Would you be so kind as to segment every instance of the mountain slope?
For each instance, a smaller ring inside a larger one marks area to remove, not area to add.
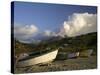
[[[80,51],[92,48],[92,50],[93,48],[96,53],[97,51],[97,32],[93,32],[95,33],[90,33],[74,37],[64,37],[66,38],[55,37],[45,41],[43,41],[37,45],[33,44],[28,44],[22,43],[16,40],[15,41],[15,53],[18,54],[25,52],[29,52],[36,51],[45,50],[47,48],[58,48],[63,47],[63,49],[59,49],[59,51],[67,51],[65,52],[69,51],[73,51],[71,52],[76,51]],[[69,46],[64,46],[66,44]]]

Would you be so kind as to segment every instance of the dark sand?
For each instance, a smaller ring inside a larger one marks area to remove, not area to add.
[[[20,68],[16,68],[15,73],[30,73],[39,72],[43,72],[58,71],[64,71],[73,70],[77,70],[92,69],[96,69],[97,67],[97,57],[96,56],[93,56],[89,57],[83,57],[79,58],[81,57],[77,58],[64,60],[56,60],[51,63],[47,64],[36,65],[28,67]]]

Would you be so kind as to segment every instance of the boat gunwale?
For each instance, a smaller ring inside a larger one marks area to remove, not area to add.
[[[32,59],[32,58],[39,57],[48,53],[58,50],[59,49],[54,49],[56,50],[51,50],[50,52],[50,50],[45,52],[45,53],[38,52],[41,53],[36,55],[31,56],[27,56],[27,57],[19,60],[19,62],[20,62]]]

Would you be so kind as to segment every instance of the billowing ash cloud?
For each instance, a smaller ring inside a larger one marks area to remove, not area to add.
[[[26,42],[32,41],[32,37],[36,35],[35,34],[38,32],[38,28],[34,25],[27,25],[25,26],[18,26],[14,27],[14,37],[19,40],[23,42],[25,41]]]
[[[63,36],[65,35],[70,36],[70,37],[79,35],[89,33],[98,31],[97,30],[97,15],[96,14],[82,13],[74,13],[73,15],[69,17],[68,21],[64,21],[64,23],[61,29],[60,28],[60,33],[59,31],[58,35]]]

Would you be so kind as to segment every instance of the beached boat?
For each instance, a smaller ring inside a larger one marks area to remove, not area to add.
[[[79,57],[80,52],[79,54],[79,52],[75,52],[73,53],[69,53],[67,57],[68,58],[75,58]]]
[[[28,54],[30,55],[18,61],[17,65],[18,67],[22,67],[34,65],[43,63],[47,63],[54,60],[56,58],[58,51],[58,49],[50,51],[43,51],[43,52]]]
[[[93,49],[88,49],[90,50],[85,50],[81,52],[80,51],[80,56],[83,57],[88,57],[92,55],[93,51]]]

